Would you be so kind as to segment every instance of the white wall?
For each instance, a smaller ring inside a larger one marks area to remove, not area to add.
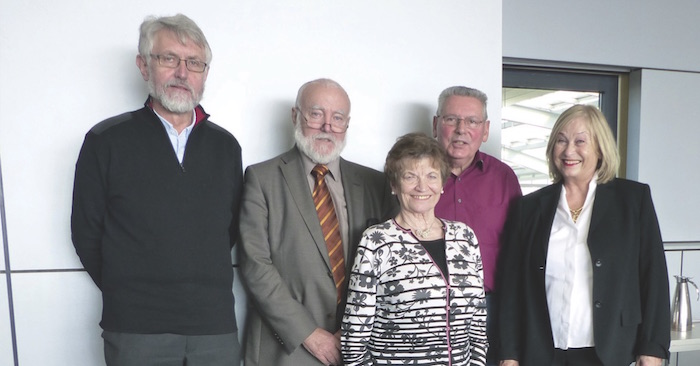
[[[298,87],[307,80],[329,76],[344,85],[353,103],[346,158],[380,169],[387,151],[397,136],[415,130],[430,132],[429,121],[435,110],[437,94],[448,85],[464,84],[482,89],[490,96],[491,138],[486,151],[498,155],[500,138],[501,70],[501,0],[451,0],[436,2],[405,0],[334,2],[318,0],[295,1],[207,0],[197,2],[174,0],[100,2],[68,0],[62,1],[3,1],[0,5],[0,147],[5,193],[19,360],[21,366],[52,365],[93,366],[103,364],[98,323],[101,309],[100,294],[82,268],[70,242],[69,221],[74,164],[84,135],[92,125],[115,114],[141,107],[147,92],[135,65],[138,26],[147,14],[170,15],[181,11],[196,20],[207,36],[214,55],[203,105],[213,120],[234,133],[242,144],[244,165],[262,161],[288,149],[292,144],[289,114]],[[3,276],[0,287],[0,365],[12,364],[6,290]],[[235,286],[240,317],[244,299],[238,281]]]
[[[557,0],[503,0],[503,56],[517,58],[647,68],[695,71],[700,71],[700,48],[696,46],[700,27],[697,17],[700,12],[700,2],[693,0],[676,0],[672,2],[653,0],[598,0],[561,2]]]
[[[657,211],[665,240],[670,241],[697,241],[700,237],[700,228],[694,213],[700,202],[700,197],[697,193],[697,186],[700,181],[700,170],[697,163],[700,159],[700,149],[696,137],[700,135],[700,110],[695,107],[699,97],[700,73],[654,70],[644,69],[634,73],[631,83],[639,99],[639,110],[636,122],[630,129],[635,141],[628,163],[636,168],[633,172],[633,178],[646,182],[652,187]]]

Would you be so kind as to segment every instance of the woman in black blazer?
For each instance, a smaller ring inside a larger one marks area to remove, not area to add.
[[[648,185],[615,178],[619,165],[619,156],[614,138],[602,113],[593,106],[575,105],[564,112],[555,123],[547,147],[548,165],[554,184],[526,196],[517,204],[507,226],[508,239],[502,255],[501,276],[501,366],[584,365],[626,366],[635,361],[638,366],[659,365],[669,357],[670,329],[668,278],[661,236]]]

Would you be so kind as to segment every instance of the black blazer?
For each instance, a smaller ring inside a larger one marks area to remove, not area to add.
[[[604,365],[618,366],[631,364],[638,355],[649,355],[664,358],[669,358],[670,334],[670,321],[668,276],[662,240],[648,185],[622,179],[615,179],[609,183],[597,185],[588,238],[588,243],[593,269],[593,327],[596,353]],[[562,187],[560,182],[523,197],[517,204],[507,224],[507,240],[502,254],[500,325],[501,359],[518,359],[521,366],[551,365],[554,349],[545,289],[545,272],[547,251],[551,229]]]

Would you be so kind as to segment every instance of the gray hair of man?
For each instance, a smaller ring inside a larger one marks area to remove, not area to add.
[[[487,106],[487,102],[488,98],[486,94],[480,90],[463,86],[452,86],[442,91],[438,99],[438,106],[436,114],[441,116],[443,109],[443,107],[448,98],[452,96],[458,96],[471,97],[475,98],[480,101],[483,107],[483,119],[488,120]]]
[[[177,15],[166,17],[158,17],[150,16],[145,19],[140,27],[140,35],[138,47],[139,53],[145,60],[149,59],[153,46],[153,42],[156,34],[160,31],[164,29],[171,31],[175,34],[183,45],[187,40],[191,40],[196,45],[204,49],[207,64],[211,63],[212,55],[210,47],[202,31],[192,19],[182,14],[175,14]]]
[[[295,102],[295,106],[297,109],[301,109],[301,101],[304,92],[306,88],[312,85],[320,84],[327,87],[333,87],[338,89],[342,91],[348,101],[348,107],[347,116],[351,115],[350,114],[350,99],[347,93],[343,87],[337,82],[331,79],[325,78],[321,78],[304,83],[300,88],[299,88]]]

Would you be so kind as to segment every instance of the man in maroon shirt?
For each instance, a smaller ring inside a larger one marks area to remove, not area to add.
[[[445,184],[443,194],[435,209],[436,215],[442,218],[464,222],[474,230],[478,240],[484,268],[484,280],[488,312],[487,329],[490,346],[487,358],[488,364],[498,364],[496,337],[498,322],[496,316],[497,295],[495,286],[496,266],[503,235],[503,229],[510,205],[523,194],[516,176],[511,168],[496,158],[479,151],[480,145],[488,139],[490,123],[487,113],[487,96],[482,91],[462,86],[455,86],[446,89],[439,95],[437,113],[433,120],[433,134],[446,150],[451,168],[451,174]]]

